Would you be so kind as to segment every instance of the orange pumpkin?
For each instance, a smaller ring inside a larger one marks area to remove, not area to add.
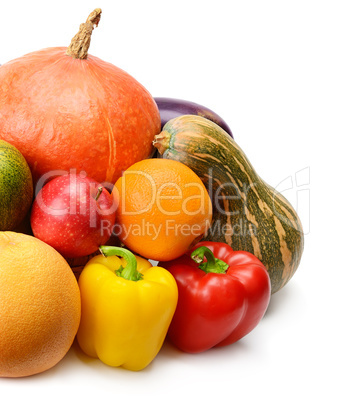
[[[151,156],[153,149],[152,142],[155,135],[160,132],[160,117],[158,107],[149,92],[129,74],[117,67],[96,57],[87,54],[93,28],[98,25],[101,13],[101,9],[96,9],[80,27],[78,34],[73,38],[69,47],[53,47],[31,53],[2,65],[0,69],[0,138],[16,146],[25,157],[31,169],[35,184],[44,175],[41,182],[49,177],[54,171],[76,169],[77,172],[85,171],[87,175],[99,182],[115,183],[123,171],[136,162]]]

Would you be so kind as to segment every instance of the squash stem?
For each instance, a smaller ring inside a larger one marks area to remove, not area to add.
[[[162,132],[154,136],[153,145],[157,149],[160,155],[162,155],[169,147],[171,136],[171,134],[167,131],[160,131]]]
[[[193,251],[191,254],[191,258],[200,265],[198,267],[207,273],[226,273],[229,266],[228,264],[221,260],[216,258],[210,249],[204,246],[201,246]],[[203,262],[205,256],[206,258],[206,262]]]
[[[102,255],[106,257],[116,255],[114,256],[119,256],[124,258],[127,263],[125,267],[121,266],[118,270],[115,271],[116,275],[127,280],[136,281],[142,280],[143,276],[137,269],[137,262],[136,258],[133,253],[128,250],[121,247],[111,246],[100,246],[99,249]]]
[[[89,46],[90,46],[91,37],[94,27],[94,26],[98,26],[100,19],[102,11],[100,8],[97,8],[89,15],[85,23],[82,23],[79,28],[79,32],[73,37],[71,43],[67,49],[66,54],[76,59],[87,59]]]

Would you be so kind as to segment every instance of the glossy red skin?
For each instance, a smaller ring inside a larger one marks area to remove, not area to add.
[[[102,186],[96,181],[87,177],[68,175],[56,177],[43,186],[34,200],[31,213],[31,226],[34,236],[52,246],[66,258],[74,258],[88,255],[96,251],[100,245],[105,244],[110,237],[115,220],[115,213],[117,206],[117,199],[104,188],[97,201],[95,199],[98,187]]]
[[[176,260],[164,262],[163,266],[173,275],[177,283],[179,292],[177,308],[168,332],[169,339],[181,350],[188,353],[199,353],[214,347],[229,345],[244,337],[256,327],[265,313],[270,300],[271,288],[269,276],[265,267],[253,254],[243,251],[233,251],[231,247],[223,243],[211,242],[200,242],[186,254]],[[214,253],[215,257],[224,261],[230,265],[225,274],[203,272],[190,257],[191,251],[201,246],[206,246]]]

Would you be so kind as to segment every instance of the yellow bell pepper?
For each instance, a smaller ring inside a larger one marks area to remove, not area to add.
[[[124,368],[135,371],[144,369],[156,356],[161,348],[176,308],[178,296],[178,289],[173,276],[164,268],[154,266],[147,260],[133,254],[128,250],[120,247],[106,246],[100,246],[102,255],[95,256],[88,262],[82,271],[78,280],[81,296],[81,321],[77,336],[78,343],[83,351],[88,355],[99,359],[107,365]]]

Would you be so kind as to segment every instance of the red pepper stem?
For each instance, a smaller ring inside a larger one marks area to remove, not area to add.
[[[143,279],[143,275],[137,270],[137,261],[135,255],[127,249],[121,247],[111,246],[100,246],[99,249],[102,255],[106,257],[116,255],[114,256],[119,256],[124,258],[127,263],[125,267],[121,266],[118,270],[115,271],[116,275],[123,278],[127,280],[136,281]]]
[[[216,258],[211,250],[205,246],[201,246],[193,251],[191,254],[191,258],[197,263],[199,264],[199,268],[208,273],[226,273],[229,266],[228,264],[221,260]],[[206,262],[203,262],[205,256],[206,258]]]

